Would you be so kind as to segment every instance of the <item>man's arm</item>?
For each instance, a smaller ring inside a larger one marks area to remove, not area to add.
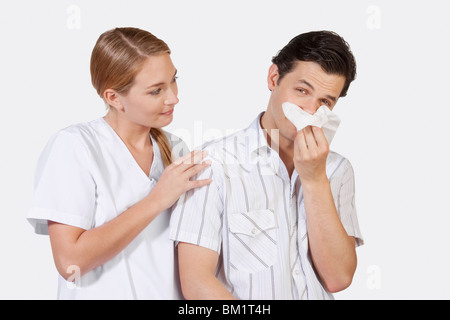
[[[321,183],[311,184],[303,188],[303,192],[305,201],[305,208],[307,221],[308,237],[312,260],[326,288],[330,292],[335,292],[342,291],[350,285],[355,271],[357,262],[354,237],[348,236],[340,220],[336,210],[331,192],[330,185],[328,180]]]
[[[218,254],[214,251],[203,247],[187,243],[181,242],[177,245],[178,249],[179,268],[182,291],[185,298],[189,300],[222,300],[235,299],[215,276],[218,259]]]
[[[356,268],[357,262],[354,237],[348,236],[339,218],[334,202],[329,181],[326,175],[326,160],[330,149],[321,128],[313,127],[308,127],[297,134],[294,149],[294,163],[302,183],[307,223],[309,245],[314,265],[327,290],[331,292],[337,292],[345,289],[350,285]]]

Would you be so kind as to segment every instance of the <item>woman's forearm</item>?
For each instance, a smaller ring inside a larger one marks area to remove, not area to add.
[[[143,199],[110,221],[98,227],[88,230],[49,221],[49,232],[55,264],[60,274],[66,279],[72,275],[67,270],[73,270],[74,265],[80,272],[80,276],[100,266],[114,257],[120,252],[147,227],[158,214],[173,205],[181,195],[188,190],[204,186],[211,183],[211,179],[197,180],[189,180],[194,176],[209,166],[210,162],[201,162],[206,153],[200,150],[196,150],[183,156],[167,166],[152,191]]]
[[[119,253],[158,215],[161,210],[157,203],[156,197],[151,193],[146,197],[115,218],[100,226],[89,230],[74,227],[53,222],[49,222],[49,232],[55,264],[60,274],[66,279],[71,276],[74,267],[78,269],[81,276],[90,271],[100,266],[114,257]]]

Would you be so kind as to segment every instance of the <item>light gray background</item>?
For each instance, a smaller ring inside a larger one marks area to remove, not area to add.
[[[450,177],[449,123],[450,11],[446,0],[415,1],[349,0],[344,1],[232,0],[123,1],[3,0],[0,4],[0,85],[1,99],[0,136],[2,148],[0,182],[2,229],[0,233],[0,299],[53,299],[56,295],[56,270],[53,264],[48,237],[35,235],[24,218],[31,202],[34,170],[38,156],[51,134],[68,125],[101,117],[106,109],[90,84],[89,59],[94,43],[102,32],[117,26],[135,26],[148,30],[167,42],[173,51],[172,58],[178,70],[180,103],[176,106],[174,122],[166,129],[182,136],[192,148],[206,140],[245,127],[265,108],[269,95],[266,79],[271,57],[294,36],[307,31],[325,29],[338,31],[350,44],[358,62],[358,78],[351,86],[347,97],[340,100],[335,110],[342,122],[331,147],[351,160],[356,174],[356,198],[360,224],[366,244],[358,249],[359,264],[353,283],[348,289],[334,296],[338,299],[450,299],[449,217]]]

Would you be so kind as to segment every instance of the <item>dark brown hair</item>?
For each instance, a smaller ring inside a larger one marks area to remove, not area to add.
[[[316,31],[301,34],[295,37],[282,49],[278,53],[271,61],[278,67],[279,73],[279,81],[294,68],[297,61],[310,61],[319,64],[326,73],[330,74],[335,74],[344,76],[346,80],[343,88],[341,92],[340,97],[346,96],[350,84],[356,77],[356,62],[348,44],[342,37],[335,33],[330,31]]]

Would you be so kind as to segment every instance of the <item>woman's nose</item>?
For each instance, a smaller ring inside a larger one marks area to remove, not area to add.
[[[169,105],[176,105],[179,101],[178,97],[177,96],[177,90],[172,89],[168,91],[168,97],[167,95],[165,102],[164,100],[164,104]]]

